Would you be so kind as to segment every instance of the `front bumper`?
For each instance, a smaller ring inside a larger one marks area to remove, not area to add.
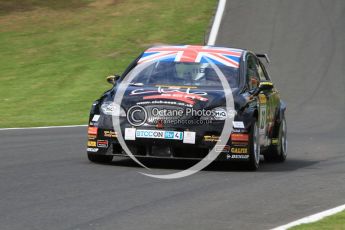
[[[233,140],[230,136],[226,145],[222,146],[218,144],[219,140],[220,132],[216,132],[214,127],[206,131],[204,127],[198,131],[195,131],[196,135],[194,144],[187,144],[180,140],[150,139],[152,138],[138,138],[135,140],[125,140],[127,146],[131,152],[135,157],[146,158],[182,159],[192,159],[199,160],[205,158],[210,151],[215,147],[215,149],[219,154],[216,160],[219,161],[230,161],[249,160],[249,139]],[[117,139],[117,134],[113,131],[114,130],[94,127],[89,127],[87,152],[90,154],[94,154],[120,156],[128,156],[123,150]],[[245,130],[240,131],[236,129],[236,132],[240,132],[245,136],[249,137]]]

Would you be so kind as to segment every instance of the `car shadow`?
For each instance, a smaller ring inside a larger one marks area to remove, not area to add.
[[[307,168],[316,164],[320,163],[320,161],[311,160],[299,159],[293,158],[289,159],[289,158],[284,162],[263,162],[263,164],[260,164],[260,168],[259,171],[262,172],[276,172],[293,171],[304,168]]]
[[[258,172],[277,172],[292,171],[311,166],[319,163],[319,161],[315,161],[300,159],[291,158],[286,160],[285,162],[267,162],[262,159],[260,162],[260,167]],[[191,160],[169,159],[148,159],[146,158],[138,160],[148,168],[161,169],[184,170],[194,165],[199,162],[196,160]],[[217,162],[213,162],[202,171],[232,171],[239,172],[237,171],[249,172],[248,168],[246,163],[242,162]],[[107,165],[119,166],[124,167],[128,167],[143,168],[131,159],[127,158],[117,158],[115,157],[113,161]]]

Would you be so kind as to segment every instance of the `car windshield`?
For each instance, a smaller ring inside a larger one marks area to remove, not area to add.
[[[130,84],[137,85],[173,85],[196,86],[217,86],[222,87],[220,80],[216,72],[209,63],[172,62],[162,61],[158,61],[148,65],[143,69],[138,72]],[[223,65],[217,65],[226,78],[229,83],[231,88],[237,88],[239,83],[239,69]]]

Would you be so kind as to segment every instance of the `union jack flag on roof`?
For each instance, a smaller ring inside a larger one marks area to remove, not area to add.
[[[154,61],[179,62],[203,63],[207,63],[211,61],[216,64],[224,65],[229,66],[235,68],[239,68],[240,57],[241,57],[243,50],[230,48],[209,46],[181,45],[183,46],[163,46],[153,47],[146,50],[138,62],[139,64],[142,63]]]

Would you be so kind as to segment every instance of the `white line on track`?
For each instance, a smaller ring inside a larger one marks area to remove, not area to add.
[[[208,43],[206,44],[211,45],[215,45],[216,40],[218,33],[221,22],[225,7],[226,3],[226,0],[219,0],[219,1],[216,14],[214,19],[213,23],[209,37]]]
[[[322,212],[308,216],[298,220],[288,223],[288,224],[277,227],[270,230],[284,230],[298,225],[303,224],[312,223],[322,219],[326,217],[340,212],[345,210],[345,204],[340,206],[339,206]]]
[[[66,126],[52,126],[36,127],[31,127],[15,128],[0,128],[0,131],[7,130],[18,130],[33,129],[43,129],[58,128],[66,128],[81,127],[85,127],[88,125],[70,125]]]

